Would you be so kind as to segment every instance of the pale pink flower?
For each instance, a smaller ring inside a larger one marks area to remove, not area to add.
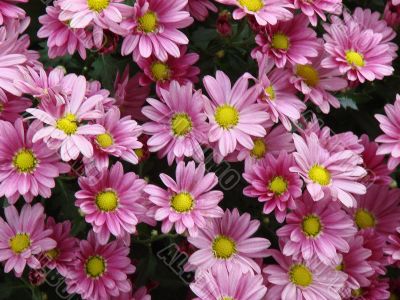
[[[383,235],[373,229],[368,229],[361,231],[357,234],[363,236],[363,247],[371,251],[371,255],[367,260],[370,265],[374,270],[376,274],[384,276],[387,272],[386,266],[388,265],[388,258],[384,254],[384,247],[381,245],[386,245],[386,243],[388,236]]]
[[[0,90],[0,119],[5,121],[14,122],[18,118],[19,118],[21,113],[25,112],[27,108],[31,107],[32,101],[28,98],[20,96],[15,96],[7,92]]]
[[[137,0],[134,6],[134,12],[132,17],[122,22],[121,27],[129,31],[123,40],[121,51],[122,55],[127,55],[132,53],[135,60],[140,56],[147,58],[154,54],[160,61],[164,61],[168,59],[168,54],[174,57],[180,57],[179,45],[185,45],[189,42],[187,37],[179,29],[187,27],[193,22],[193,18],[191,18],[189,13],[184,10],[189,0],[173,0],[165,2],[164,0]]]
[[[399,265],[400,259],[400,227],[397,227],[396,232],[388,236],[387,240],[387,244],[384,249],[385,253],[385,254],[389,256],[389,263]]]
[[[341,14],[342,10],[342,0],[318,0],[314,1],[302,0],[292,0],[296,9],[301,9],[302,13],[308,17],[312,25],[316,27],[318,18],[319,16],[323,21],[327,21],[326,20],[325,12],[329,15],[334,14]]]
[[[370,279],[370,285],[350,291],[351,290],[347,290],[348,297],[345,295],[341,296],[345,299],[356,300],[388,300],[386,299],[392,300],[391,295],[389,291],[389,287],[388,278],[382,278],[378,276],[374,276],[374,277]]]
[[[204,21],[208,16],[210,11],[214,12],[214,13],[218,11],[217,7],[209,0],[188,0],[188,2],[187,9],[192,16],[197,20],[200,21]]]
[[[0,3],[0,25],[3,25],[7,20],[12,19],[22,19],[25,17],[26,13],[23,9],[17,6],[18,3],[26,3],[30,0],[2,0]]]
[[[0,261],[5,262],[4,272],[7,273],[14,269],[15,276],[20,278],[27,264],[31,269],[37,269],[41,267],[39,260],[35,256],[44,251],[50,250],[56,247],[57,243],[49,237],[53,230],[45,228],[45,216],[43,207],[39,202],[33,206],[27,204],[23,205],[20,214],[14,206],[7,206],[4,211],[6,222],[0,216]]]

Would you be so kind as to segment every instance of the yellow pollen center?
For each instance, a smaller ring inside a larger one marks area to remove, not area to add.
[[[112,190],[106,190],[97,194],[96,199],[96,204],[99,209],[104,212],[111,212],[116,210],[118,206],[118,200],[119,202],[118,196],[116,192]]]
[[[146,33],[150,33],[156,31],[156,30],[158,26],[158,21],[157,17],[155,13],[151,11],[147,11],[143,16],[138,19],[139,25],[140,30]]]
[[[355,221],[359,229],[362,229],[371,228],[375,227],[376,221],[374,215],[364,209],[358,209],[355,214]]]
[[[281,33],[277,33],[273,35],[272,40],[272,48],[277,49],[284,50],[288,50],[290,46],[289,40],[287,36],[285,34]]]
[[[295,265],[291,267],[290,272],[289,270],[290,279],[295,285],[305,287],[309,286],[313,281],[313,276],[310,270],[304,265],[298,264],[300,265]]]
[[[96,139],[99,145],[103,148],[107,148],[113,145],[114,141],[113,142],[113,137],[109,134],[108,133],[104,133],[97,136]]]
[[[322,228],[320,220],[320,218],[314,215],[308,215],[303,218],[302,225],[302,230],[306,236],[311,237],[315,237],[320,233]]]
[[[109,0],[87,0],[87,3],[89,7],[92,11],[100,12],[105,9],[109,6]]]
[[[308,174],[310,179],[314,182],[319,184],[323,186],[325,186],[329,184],[331,180],[331,176],[329,171],[324,167],[320,165],[315,165],[310,169]]]
[[[93,278],[97,278],[101,276],[102,276],[106,269],[106,264],[104,258],[96,255],[97,256],[92,256],[88,258],[85,264],[85,268],[86,272],[87,275]]]
[[[151,66],[151,72],[154,79],[154,80],[158,81],[162,81],[167,80],[170,78],[170,70],[167,64],[159,61],[155,61]]]
[[[171,120],[171,127],[174,134],[178,136],[184,136],[190,132],[191,132],[192,128],[192,123],[191,119],[189,115],[185,113],[178,113],[174,114]]]
[[[59,255],[60,253],[58,249],[56,248],[50,250],[46,252],[45,253],[45,254],[48,258],[52,260],[56,259]]]
[[[14,166],[19,172],[24,173],[32,172],[35,168],[37,165],[37,161],[36,157],[31,150],[24,149],[20,149],[15,155],[13,159],[13,164]]]
[[[4,106],[0,103],[0,113],[4,110]]]
[[[358,297],[362,296],[363,292],[362,288],[357,289],[353,290],[352,289],[351,295],[354,297]]]
[[[319,76],[318,72],[315,68],[310,65],[297,65],[296,70],[296,74],[302,78],[307,85],[311,87],[315,87],[319,82]]]
[[[350,65],[360,67],[364,67],[365,65],[365,63],[363,55],[355,51],[349,50],[347,51],[346,52],[346,60]]]
[[[236,245],[234,241],[229,237],[221,235],[215,238],[212,244],[212,249],[215,257],[221,259],[227,259],[229,258],[236,253]]]
[[[57,121],[56,127],[64,132],[65,134],[70,135],[74,134],[77,131],[78,127],[78,123],[75,115],[70,113],[65,116],[65,117],[58,120]]]
[[[335,269],[338,271],[344,271],[345,270],[345,266],[343,262],[341,264],[337,265]]]
[[[269,100],[273,101],[274,99],[275,101],[276,96],[275,91],[272,85],[269,86],[265,88],[265,93],[269,96]]]
[[[218,107],[217,108],[215,114],[215,120],[219,126],[225,129],[230,129],[234,127],[238,124],[239,120],[239,113],[235,107],[226,104]]]
[[[264,140],[260,138],[261,139],[255,139],[254,142],[254,146],[252,150],[251,151],[250,155],[255,158],[260,159],[264,157],[266,152],[267,152],[267,146]]]
[[[221,300],[236,300],[234,298],[230,297],[225,297],[221,298]]]
[[[144,156],[144,152],[142,148],[138,148],[140,149],[134,149],[135,154],[137,155],[139,159],[143,158]]]
[[[264,6],[263,1],[261,0],[238,0],[240,5],[246,8],[247,8],[247,10],[254,12],[256,12],[263,8]]]
[[[9,245],[11,249],[14,253],[19,254],[25,251],[30,245],[31,244],[30,237],[28,234],[24,233],[19,233],[17,234],[9,240]]]
[[[288,183],[283,177],[279,176],[275,176],[269,183],[268,186],[269,190],[275,194],[276,195],[281,195],[287,191]]]
[[[191,211],[194,205],[194,201],[192,197],[189,193],[185,192],[182,192],[175,195],[171,198],[171,202],[170,204],[172,209],[179,213],[183,213]]]

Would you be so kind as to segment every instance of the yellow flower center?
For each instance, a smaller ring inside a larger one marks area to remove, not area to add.
[[[363,292],[362,288],[357,289],[353,290],[352,289],[351,295],[354,297],[358,297],[362,296]]]
[[[229,129],[234,127],[238,124],[239,120],[239,114],[238,110],[234,107],[227,104],[223,104],[225,105],[218,106],[215,113],[215,117],[214,115],[216,121],[219,126],[225,129]]]
[[[299,286],[306,287],[312,284],[313,280],[313,276],[310,270],[305,265],[299,264],[291,267],[290,272],[289,270],[290,279],[295,285]]]
[[[325,186],[329,184],[331,180],[331,176],[329,171],[324,167],[320,165],[315,165],[310,169],[308,174],[310,179],[314,182],[319,184],[323,186]]]
[[[365,63],[363,55],[355,51],[349,50],[347,51],[346,52],[346,60],[350,65],[360,67],[364,67],[365,65]]]
[[[341,264],[337,265],[335,269],[338,271],[344,271],[345,270],[345,266],[343,262]]]
[[[234,298],[230,297],[225,297],[221,298],[221,300],[236,300]]]
[[[173,133],[177,136],[184,136],[190,132],[191,132],[192,128],[192,123],[191,119],[189,115],[185,113],[178,113],[174,114],[171,120],[171,126]]]
[[[97,194],[96,199],[96,204],[99,209],[104,212],[111,212],[116,210],[118,206],[119,199],[117,193],[113,190],[106,190]]]
[[[276,195],[280,195],[287,191],[288,183],[283,177],[279,176],[276,176],[269,182],[268,186],[269,190],[273,192]]]
[[[0,103],[0,113],[4,110],[4,106]]]
[[[59,256],[60,252],[57,248],[55,248],[50,250],[46,252],[45,251],[45,255],[50,259],[53,260],[57,258]]]
[[[265,93],[270,97],[268,98],[272,101],[275,100],[276,96],[275,91],[272,85],[269,86],[265,88]]]
[[[14,167],[20,172],[23,173],[28,173],[33,171],[37,165],[38,161],[37,161],[36,157],[31,150],[23,149],[21,149],[14,155],[13,162]]]
[[[277,49],[284,50],[288,50],[290,46],[289,39],[285,34],[281,33],[277,33],[273,35],[272,40],[272,48]]]
[[[139,159],[143,158],[144,156],[144,152],[142,148],[138,148],[140,149],[134,149],[135,154],[137,155]]]
[[[267,152],[267,146],[265,142],[262,138],[260,138],[254,140],[254,146],[252,150],[251,151],[250,155],[255,158],[260,159],[264,157],[266,152]]]
[[[11,249],[14,253],[19,254],[23,252],[29,247],[31,243],[29,234],[23,233],[19,233],[17,234],[9,240],[9,245]]]
[[[256,12],[263,8],[264,6],[263,1],[261,0],[238,0],[240,5],[243,7],[247,8],[247,10],[254,12]]]
[[[100,12],[105,9],[109,6],[109,0],[87,0],[87,3],[89,7],[92,11]]]
[[[322,226],[320,220],[320,218],[314,215],[308,215],[303,218],[302,225],[302,229],[305,235],[309,237],[315,237],[321,232]]]
[[[399,300],[399,299],[395,294],[391,293],[390,296],[389,300]]]
[[[103,148],[107,148],[113,145],[114,141],[113,142],[113,137],[109,134],[108,133],[104,133],[97,136],[96,139],[99,145]]]
[[[87,275],[93,278],[97,278],[102,276],[106,269],[106,264],[104,258],[100,256],[96,255],[97,256],[92,256],[88,258],[85,264],[85,268],[86,272]]]
[[[156,30],[158,27],[158,21],[157,17],[155,13],[151,11],[147,11],[143,16],[138,19],[139,23],[139,26],[140,30],[146,33],[150,33],[156,31]]]
[[[315,68],[310,65],[297,65],[296,70],[296,74],[301,77],[308,86],[315,87],[319,82],[319,76],[318,72]]]
[[[70,113],[65,116],[65,117],[58,120],[57,119],[56,127],[64,132],[65,134],[70,135],[74,134],[77,131],[78,127],[78,123],[75,115]]]
[[[221,235],[215,238],[212,244],[212,249],[215,257],[221,259],[227,259],[229,258],[236,253],[236,245],[234,241],[229,237]]]
[[[194,205],[194,201],[192,197],[189,193],[185,192],[182,192],[175,195],[171,198],[171,202],[170,204],[172,209],[179,213],[183,213],[188,212],[192,209]]]
[[[376,227],[375,226],[376,222],[375,218],[373,214],[364,209],[358,209],[355,214],[355,221],[359,229],[363,229]]]
[[[151,66],[151,72],[154,79],[154,80],[158,81],[162,81],[167,80],[170,78],[170,70],[167,64],[159,61],[155,61]]]

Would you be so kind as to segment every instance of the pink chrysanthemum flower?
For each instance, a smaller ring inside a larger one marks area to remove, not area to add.
[[[270,250],[274,259],[277,261],[278,265],[269,265],[263,269],[267,281],[270,285],[266,295],[266,299],[299,300],[341,300],[339,292],[343,284],[346,279],[346,275],[341,272],[337,272],[332,267],[323,264],[315,257],[305,261],[282,255],[282,253],[276,250]]]
[[[267,111],[270,115],[271,120],[277,124],[279,120],[284,125],[287,130],[291,130],[292,126],[291,122],[295,122],[300,119],[301,113],[306,110],[306,106],[296,95],[296,90],[290,82],[291,73],[289,70],[276,68],[272,70],[274,64],[270,59],[267,63],[265,56],[257,53],[257,59],[259,67],[258,84],[261,88],[261,93],[258,99],[259,102],[266,106]]]
[[[271,245],[268,239],[256,237],[250,237],[256,232],[260,225],[259,220],[251,220],[250,214],[246,213],[240,215],[236,208],[232,211],[226,210],[224,215],[220,218],[209,221],[204,229],[200,229],[197,237],[188,237],[188,241],[198,249],[189,257],[188,264],[185,268],[190,269],[196,269],[196,273],[199,274],[204,270],[210,269],[215,270],[226,268],[227,270],[239,273],[261,273],[260,265],[253,259],[267,257],[267,248]]]
[[[388,256],[388,261],[390,264],[394,264],[399,265],[400,259],[400,227],[397,227],[396,232],[396,233],[389,235],[387,239],[387,244],[384,249],[385,254]]]
[[[151,296],[152,295],[148,294],[148,291],[146,287],[142,287],[136,290],[132,290],[131,292],[127,293],[120,293],[120,295],[116,297],[111,297],[111,300],[151,300]]]
[[[223,213],[222,209],[217,205],[223,199],[223,194],[221,191],[211,190],[218,184],[218,177],[213,173],[209,173],[205,174],[205,165],[201,164],[196,168],[195,164],[192,160],[186,166],[184,162],[179,162],[176,169],[176,181],[166,174],[159,174],[162,181],[167,187],[167,191],[155,185],[149,185],[145,188],[145,192],[149,195],[149,199],[157,208],[155,215],[155,219],[162,222],[162,232],[166,233],[170,232],[173,226],[174,226],[177,233],[181,234],[187,229],[190,235],[196,236],[198,231],[205,227],[212,219],[221,217]]]
[[[76,252],[78,244],[78,239],[72,236],[71,235],[71,221],[65,221],[61,223],[56,223],[52,216],[47,219],[46,227],[52,230],[50,237],[58,243],[56,247],[45,252],[43,254],[46,259],[45,267],[52,269],[56,268],[59,273],[64,277],[68,276],[69,269],[73,264],[76,257]]]
[[[139,81],[141,75],[138,73],[134,76],[130,78],[129,75],[129,66],[127,66],[123,72],[122,76],[118,73],[114,84],[114,88],[115,94],[114,93],[115,103],[119,108],[122,116],[130,115],[134,120],[144,121],[146,118],[141,111],[142,107],[146,100],[150,92],[150,86],[141,87]]]
[[[395,29],[396,28],[400,25],[400,7],[399,5],[395,5],[393,4],[394,0],[390,0],[386,2],[386,3],[383,15],[383,19],[386,21],[388,25]],[[395,1],[399,3],[400,3],[400,1]]]
[[[317,202],[313,201],[309,194],[305,193],[302,198],[296,201],[297,206],[296,209],[289,213],[286,218],[286,225],[277,230],[277,235],[284,241],[283,254],[287,256],[302,257],[304,260],[308,260],[315,256],[323,263],[327,265],[333,265],[337,259],[339,252],[349,252],[349,245],[346,240],[354,236],[356,232],[352,219],[340,207],[339,203],[332,203],[329,197]]]
[[[94,234],[91,231],[88,235],[88,240],[84,240],[80,241],[79,250],[76,254],[76,258],[74,262],[74,266],[70,269],[66,281],[68,294],[78,293],[84,299],[90,299],[97,300],[110,299],[111,295],[116,297],[123,293],[131,292],[131,284],[127,277],[128,274],[134,273],[136,268],[132,265],[129,256],[130,249],[119,240],[113,241],[105,245],[101,245],[96,239]]]
[[[252,52],[252,56],[255,57],[257,52],[260,52],[273,59],[278,68],[284,68],[287,63],[294,65],[295,64],[305,64],[309,63],[309,58],[317,56],[320,45],[317,39],[316,33],[313,29],[308,27],[309,22],[306,16],[302,14],[295,16],[292,20],[279,22],[275,25],[268,25],[257,34],[256,39],[257,46]]]
[[[281,124],[275,127],[271,127],[267,129],[267,134],[262,138],[258,138],[254,139],[254,147],[250,150],[244,147],[239,150],[237,157],[239,161],[245,160],[245,170],[252,169],[253,166],[264,159],[268,153],[269,154],[277,156],[283,151],[290,153],[294,151],[293,137],[291,133],[286,131],[286,130]]]
[[[61,173],[67,173],[70,169],[69,165],[60,162],[59,157],[55,150],[48,149],[46,145],[41,141],[32,142],[33,136],[43,127],[39,121],[33,122],[26,131],[21,117],[14,122],[14,124],[0,120],[0,130],[2,133],[0,136],[0,196],[4,196],[8,199],[9,203],[14,204],[18,199],[21,194],[27,202],[31,202],[33,198],[39,195],[48,199],[51,195],[51,189],[55,187],[55,183],[54,179]]]
[[[322,67],[330,69],[338,69],[341,74],[345,74],[350,81],[358,81],[362,83],[366,80],[371,81],[378,79],[382,79],[386,76],[390,76],[394,70],[392,66],[393,57],[388,42],[383,41],[383,37],[381,33],[377,33],[370,29],[362,29],[361,26],[354,22],[345,25],[336,23],[329,25],[325,24],[324,27],[327,33],[323,35],[326,42],[324,46],[329,55],[320,62]]]
[[[26,265],[33,269],[37,269],[41,267],[39,260],[35,256],[44,251],[50,250],[56,247],[57,243],[49,237],[53,230],[45,229],[44,218],[45,220],[44,208],[39,202],[33,206],[26,204],[22,207],[20,214],[14,206],[7,206],[4,211],[6,222],[0,216],[0,261],[5,262],[4,272],[8,274],[12,269],[17,277],[21,277]]]
[[[330,93],[333,92],[337,92],[347,87],[347,80],[341,78],[338,69],[329,69],[321,67],[321,62],[326,55],[325,51],[320,47],[320,54],[315,58],[310,59],[310,64],[296,64],[293,68],[293,75],[290,81],[292,82],[297,89],[305,95],[305,101],[311,100],[316,105],[320,108],[323,113],[329,113],[330,107],[339,108],[340,104],[339,100]]]
[[[302,0],[292,0],[296,9],[301,9],[302,13],[307,16],[313,26],[317,25],[318,16],[324,21],[326,21],[325,13],[328,13],[328,15],[335,14],[341,14],[342,10],[342,0],[318,0],[314,1]]]
[[[201,145],[206,143],[208,126],[205,115],[203,111],[203,97],[200,90],[193,92],[193,87],[191,83],[181,86],[178,82],[173,81],[170,86],[169,90],[160,89],[161,97],[162,101],[150,98],[146,100],[150,105],[143,108],[142,113],[152,121],[143,124],[143,129],[145,133],[151,136],[147,143],[151,152],[157,152],[160,158],[167,156],[169,166],[173,163],[174,159],[181,160],[185,157],[191,157],[199,162],[204,160],[204,154]]]
[[[182,85],[189,83],[198,83],[198,74],[200,73],[200,69],[194,65],[199,59],[199,55],[195,53],[186,53],[188,47],[184,46],[179,47],[181,55],[178,57],[168,56],[167,60],[163,62],[158,59],[153,55],[148,58],[138,58],[137,61],[138,66],[143,70],[144,74],[142,74],[139,81],[142,86],[147,86],[154,82],[156,83],[157,90],[157,94],[160,95],[159,88],[168,89],[173,79]]]
[[[81,177],[77,180],[81,189],[75,194],[76,200],[76,206],[80,208],[85,215],[85,221],[93,225],[93,231],[95,232],[100,243],[106,244],[111,234],[129,241],[129,234],[136,232],[136,224],[139,222],[135,211],[143,209],[139,202],[142,200],[143,190],[146,186],[146,182],[138,177],[135,173],[131,172],[124,174],[122,163],[118,162],[109,169],[104,169],[99,173],[93,176]]]
[[[377,184],[388,185],[392,182],[392,178],[390,176],[391,173],[385,161],[384,155],[378,155],[377,152],[378,148],[378,144],[372,141],[370,141],[368,135],[362,134],[360,143],[364,146],[364,150],[361,154],[363,160],[363,164],[368,173],[363,179],[363,181],[369,184]]]
[[[23,9],[17,6],[17,3],[26,3],[29,1],[27,0],[2,0],[0,3],[0,25],[3,25],[7,20],[14,19],[22,19],[25,17],[26,13]]]
[[[192,16],[197,20],[200,21],[204,21],[208,16],[210,11],[214,12],[214,13],[218,11],[217,7],[209,0],[188,0],[188,2],[187,9]]]
[[[294,141],[297,152],[294,153],[295,160],[297,165],[290,168],[290,171],[299,173],[305,182],[308,190],[312,198],[316,201],[321,200],[326,195],[330,195],[334,201],[338,200],[348,207],[356,206],[356,201],[353,194],[366,194],[366,187],[358,181],[366,174],[366,170],[359,165],[363,160],[351,150],[345,150],[331,154],[320,145],[318,137],[313,133],[305,140],[298,135],[294,134]]]
[[[250,75],[246,73],[240,77],[232,88],[229,77],[221,71],[217,71],[216,78],[209,76],[204,77],[203,83],[211,99],[206,98],[205,105],[205,111],[211,124],[209,132],[209,141],[215,144],[214,152],[215,150],[223,157],[237,150],[238,144],[250,150],[254,148],[254,143],[251,137],[263,137],[267,133],[263,125],[269,118],[268,112],[263,111],[262,105],[256,103],[258,88],[254,87],[249,88],[248,83]]]
[[[357,233],[363,237],[363,247],[371,251],[371,255],[367,260],[370,265],[374,270],[376,274],[384,276],[387,272],[386,266],[388,265],[388,260],[384,253],[384,249],[382,245],[385,245],[388,237],[377,232],[372,229],[367,229]]]
[[[92,163],[94,161],[96,166],[99,171],[109,166],[109,156],[118,157],[133,164],[138,164],[139,159],[135,151],[137,149],[141,149],[143,145],[138,141],[138,137],[142,132],[141,126],[138,125],[136,121],[132,120],[130,116],[128,116],[121,118],[119,109],[114,106],[106,112],[102,118],[97,119],[97,123],[103,126],[106,132],[96,136],[93,140],[94,148],[93,158],[84,158],[84,163]]]
[[[387,186],[383,185],[373,185],[375,184],[369,186],[365,195],[356,197],[357,202],[357,206],[349,211],[353,219],[359,230],[362,230],[372,228],[378,233],[386,236],[395,232],[396,228],[400,226],[400,189],[391,189]]]
[[[253,16],[259,25],[264,26],[268,24],[272,24],[273,25],[282,20],[288,20],[294,17],[290,9],[295,7],[287,0],[280,1],[276,0],[215,0],[218,2],[227,5],[234,5],[239,7],[233,11],[233,18],[237,20],[244,18],[247,15]]]
[[[39,38],[47,38],[48,54],[49,58],[53,58],[66,55],[67,54],[72,55],[76,52],[78,52],[82,59],[86,60],[86,49],[92,48],[93,44],[91,34],[83,29],[71,28],[66,22],[60,21],[59,17],[61,10],[59,6],[46,6],[46,14],[39,17],[39,21],[42,25],[37,34]]]
[[[218,268],[215,272],[209,271],[204,271],[199,274],[193,283],[190,284],[190,287],[193,292],[199,298],[194,298],[194,300],[220,300],[222,299],[227,300],[231,299],[238,300],[263,300],[267,289],[263,283],[263,279],[261,275],[255,275],[250,273],[244,274],[234,271],[229,271],[224,268]]]
[[[79,76],[74,82],[72,88],[72,94],[66,100],[66,104],[51,111],[46,111],[43,109],[34,108],[26,110],[36,118],[48,125],[36,132],[33,138],[33,142],[43,139],[51,149],[60,149],[61,158],[65,161],[76,160],[80,152],[87,158],[93,157],[93,147],[87,137],[95,135],[104,134],[105,130],[101,125],[95,124],[82,125],[83,121],[95,120],[103,116],[103,112],[94,108],[105,99],[101,94],[97,94],[86,99],[85,95],[86,89],[88,85],[84,76]]]
[[[147,58],[153,54],[161,61],[166,61],[168,58],[168,54],[174,57],[180,57],[180,51],[178,45],[184,45],[188,44],[188,39],[182,32],[178,30],[189,26],[193,21],[189,13],[184,10],[188,2],[187,0],[173,0],[165,2],[164,0],[139,0],[135,2],[133,17],[122,22],[121,26],[129,31],[123,41],[121,51],[122,55],[126,55],[133,53],[134,60],[140,56]]]
[[[32,105],[31,99],[19,96],[15,96],[6,92],[0,90],[0,120],[8,121],[13,122],[20,117],[20,114],[24,112],[28,108]]]
[[[276,159],[272,154],[267,154],[264,159],[250,169],[250,168],[243,173],[243,177],[250,185],[244,188],[243,194],[249,197],[257,197],[259,202],[264,203],[263,213],[268,214],[274,211],[274,214],[278,222],[282,223],[285,219],[288,208],[292,209],[296,208],[295,199],[301,196],[302,192],[301,188],[302,182],[298,175],[289,171],[289,168],[294,165],[293,157],[282,151]]]
[[[369,286],[368,286],[352,290],[352,291],[347,290],[348,295],[342,295],[343,299],[354,300],[393,300],[389,291],[389,284],[387,278],[383,279],[378,277],[379,276],[375,276],[370,280],[371,282]],[[393,299],[396,300],[396,298]]]
[[[391,170],[395,169],[400,163],[400,117],[399,119],[400,111],[400,96],[398,93],[396,96],[396,100],[393,105],[388,103],[384,108],[386,115],[376,114],[375,118],[379,121],[381,130],[385,132],[374,140],[380,144],[377,151],[377,155],[390,154],[388,162],[388,168]]]

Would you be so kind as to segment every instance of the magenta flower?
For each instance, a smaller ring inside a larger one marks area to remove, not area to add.
[[[26,13],[23,9],[17,6],[18,3],[25,3],[29,1],[27,0],[4,0],[0,2],[0,25],[3,25],[7,20],[16,19],[22,19],[25,17]]]
[[[353,237],[356,232],[353,221],[340,207],[339,203],[332,203],[330,197],[317,202],[313,201],[309,194],[305,193],[302,198],[296,201],[296,209],[288,214],[286,220],[287,224],[277,230],[277,234],[284,242],[282,253],[287,256],[301,257],[305,260],[309,260],[315,256],[323,263],[327,265],[333,265],[338,258],[338,252],[349,252],[349,246],[347,239]]]
[[[363,161],[357,154],[350,150],[345,150],[334,153],[330,153],[321,146],[315,133],[311,133],[305,140],[296,134],[293,134],[296,151],[294,157],[297,165],[289,169],[293,172],[298,172],[303,179],[312,198],[316,201],[320,200],[326,195],[330,195],[334,201],[338,200],[348,207],[356,206],[356,201],[353,194],[366,194],[366,188],[362,183],[358,182],[366,173],[365,169],[358,165]]]
[[[21,113],[26,112],[24,111],[32,105],[32,101],[28,98],[20,96],[15,96],[6,92],[0,90],[0,120],[12,122],[19,118]]]
[[[184,45],[188,44],[188,39],[182,32],[178,30],[189,26],[193,21],[189,13],[184,10],[188,2],[187,0],[173,0],[166,2],[163,0],[137,0],[134,6],[134,12],[132,17],[122,22],[121,27],[129,31],[123,40],[121,51],[122,55],[127,55],[132,53],[135,60],[140,56],[147,58],[153,54],[161,61],[166,61],[168,58],[168,54],[174,57],[180,57],[179,45]]]
[[[379,121],[381,130],[385,132],[374,140],[380,144],[377,151],[377,155],[390,154],[388,162],[388,168],[391,170],[395,169],[400,163],[400,121],[399,117],[400,109],[400,96],[398,93],[396,96],[396,100],[394,104],[387,104],[384,108],[386,115],[376,114],[375,118]]]
[[[196,20],[200,21],[204,21],[208,16],[210,11],[214,12],[214,13],[218,11],[217,7],[209,0],[188,0],[187,10],[189,11],[190,15],[194,17]]]
[[[296,9],[301,9],[302,13],[307,16],[313,26],[317,25],[318,16],[324,21],[326,21],[325,13],[328,13],[328,15],[335,14],[341,14],[342,10],[342,0],[318,0],[314,1],[302,0],[292,0]]]
[[[194,298],[194,300],[217,300],[224,299],[247,300],[260,300],[265,299],[264,297],[267,289],[264,285],[262,275],[255,275],[251,273],[241,274],[237,272],[228,270],[224,268],[220,268],[215,271],[216,272],[206,271],[201,272],[194,282],[190,284],[190,287],[193,292],[199,298]]]
[[[400,257],[400,227],[397,227],[396,232],[396,233],[389,235],[387,239],[387,244],[384,249],[385,254],[388,255],[389,263],[391,264],[395,264],[399,265]]]
[[[386,266],[388,265],[388,259],[384,253],[384,247],[381,245],[385,245],[387,240],[388,240],[388,236],[380,234],[373,229],[367,229],[362,231],[357,234],[363,236],[363,247],[371,251],[371,255],[367,260],[370,265],[374,270],[376,274],[384,276],[387,272]]]
[[[279,22],[275,25],[268,25],[257,34],[256,39],[257,46],[252,52],[252,56],[255,57],[256,53],[260,52],[273,59],[278,68],[284,68],[287,63],[294,65],[295,64],[305,64],[309,63],[309,58],[317,56],[320,45],[317,39],[316,32],[312,29],[308,27],[309,22],[306,16],[301,14],[288,21],[283,21]]]
[[[151,152],[158,152],[159,158],[167,156],[168,164],[171,165],[175,159],[181,160],[185,157],[191,157],[199,162],[204,160],[204,154],[201,145],[206,143],[208,126],[205,115],[203,111],[203,96],[200,91],[193,92],[193,87],[191,83],[181,86],[178,82],[173,81],[170,86],[169,90],[160,89],[161,97],[161,101],[150,98],[146,100],[151,106],[145,106],[141,112],[152,121],[143,124],[143,129],[145,133],[151,136],[147,143]]]
[[[316,257],[307,260],[295,259],[289,256],[285,256],[277,250],[270,250],[274,259],[277,261],[278,265],[269,265],[263,269],[266,280],[269,284],[269,288],[265,299],[300,300],[341,300],[339,292],[347,277],[341,272],[337,272],[333,267],[322,264]]]
[[[18,199],[20,195],[23,196],[26,202],[31,202],[33,198],[39,195],[48,199],[51,195],[51,189],[55,187],[55,183],[54,179],[61,173],[67,173],[70,169],[69,164],[61,163],[58,155],[55,150],[48,149],[46,145],[41,141],[32,142],[32,138],[42,127],[39,121],[33,122],[26,131],[23,122],[20,117],[12,124],[8,122],[0,121],[0,127],[2,134],[0,138],[0,196],[5,196],[10,204],[14,204]]]
[[[350,291],[349,289],[342,292],[343,299],[358,300],[384,300],[391,299],[391,294],[389,291],[389,284],[387,278],[382,278],[378,276],[374,276],[370,281],[371,283],[367,286]]]
[[[246,213],[240,215],[236,208],[232,212],[227,209],[221,218],[210,220],[205,227],[199,230],[198,236],[194,237],[188,237],[188,241],[198,249],[189,258],[186,269],[196,269],[196,273],[200,275],[202,271],[209,269],[216,271],[225,268],[239,274],[244,273],[261,273],[260,265],[253,259],[267,257],[267,249],[270,245],[270,241],[264,238],[250,237],[256,232],[260,225],[259,220],[250,220],[250,214]]]
[[[44,208],[39,202],[33,206],[26,204],[22,207],[20,215],[14,206],[4,207],[5,221],[0,217],[0,261],[5,262],[4,272],[7,273],[14,269],[15,276],[20,278],[27,264],[31,269],[37,269],[41,267],[39,260],[35,256],[44,251],[50,250],[56,247],[57,243],[49,237],[53,230],[45,229],[44,219],[45,220]]]
[[[253,16],[258,24],[262,26],[269,24],[275,25],[279,21],[292,19],[293,15],[290,9],[295,7],[287,0],[280,1],[276,0],[216,0],[216,1],[226,5],[234,5],[239,7],[233,11],[233,18],[237,20],[244,18],[247,15]]]
[[[251,137],[265,137],[266,131],[262,124],[268,120],[269,116],[267,112],[263,111],[262,105],[256,103],[258,89],[254,87],[248,88],[249,75],[245,72],[231,88],[231,83],[226,74],[221,71],[217,71],[216,78],[209,76],[204,77],[203,82],[211,101],[207,98],[205,101],[205,111],[211,124],[209,132],[209,141],[215,145],[214,151],[218,152],[223,157],[237,150],[238,144],[250,150],[254,148],[254,143]]]
[[[177,233],[181,234],[187,229],[191,236],[196,236],[199,231],[215,218],[220,218],[223,214],[223,210],[217,205],[223,199],[223,194],[221,191],[211,190],[218,184],[218,177],[213,173],[205,174],[205,165],[201,164],[196,168],[195,164],[192,160],[186,166],[184,162],[179,162],[176,169],[176,181],[166,174],[161,173],[160,177],[163,183],[167,186],[167,191],[155,185],[149,185],[145,188],[145,192],[149,195],[149,200],[156,206],[155,217],[156,221],[162,221],[162,233],[169,233],[174,225]]]
[[[100,110],[94,108],[104,100],[104,96],[100,94],[94,95],[86,99],[85,97],[86,89],[88,85],[84,76],[79,76],[74,82],[72,88],[72,94],[66,100],[66,104],[56,109],[55,108],[50,111],[46,111],[43,109],[34,108],[26,110],[36,118],[48,125],[36,132],[33,138],[33,142],[43,139],[51,149],[60,149],[61,158],[65,161],[76,160],[80,152],[88,158],[93,157],[93,147],[87,137],[95,135],[104,134],[105,130],[101,125],[95,124],[82,125],[82,121],[89,121],[96,120],[104,115]]]
[[[251,185],[244,187],[243,194],[249,197],[257,197],[259,202],[264,203],[263,213],[268,214],[274,211],[275,217],[281,224],[285,219],[288,208],[292,209],[296,209],[296,199],[302,195],[302,182],[297,174],[289,172],[289,168],[294,165],[293,157],[283,151],[275,158],[272,154],[267,154],[263,160],[259,161],[259,163],[248,169],[242,174],[244,179]]]
[[[93,225],[93,231],[96,233],[98,241],[102,244],[106,244],[111,234],[116,237],[122,238],[127,242],[129,239],[129,234],[135,233],[138,220],[136,213],[137,210],[143,211],[144,209],[140,203],[146,183],[146,182],[138,177],[134,172],[124,173],[121,162],[117,162],[109,170],[104,169],[94,176],[81,177],[77,180],[81,189],[75,193],[76,201],[76,206],[80,208],[85,215],[85,221]]]
[[[77,293],[84,299],[91,299],[95,300],[108,299],[112,296],[116,297],[123,293],[130,292],[132,287],[127,275],[134,273],[136,268],[132,265],[129,256],[129,247],[125,246],[120,240],[116,240],[104,245],[98,243],[93,232],[89,232],[87,240],[80,241],[79,250],[76,254],[74,265],[69,271],[68,277],[66,278],[67,290],[69,294]]]

